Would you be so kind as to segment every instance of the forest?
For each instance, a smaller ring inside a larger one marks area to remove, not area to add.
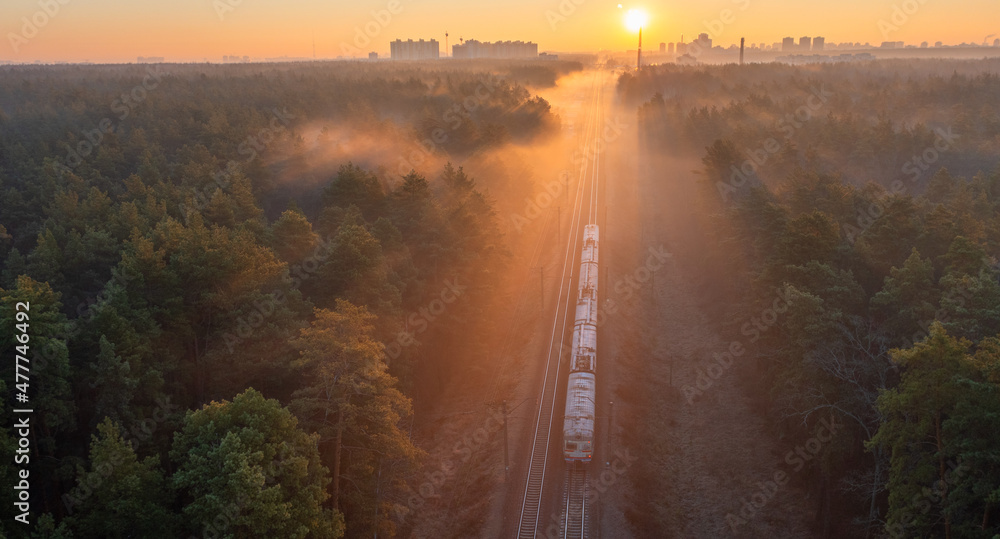
[[[1000,229],[1000,62],[993,59],[968,61],[888,61],[796,66],[769,64],[681,67],[667,64],[620,76],[619,99],[638,110],[645,151],[689,158],[696,163],[698,203],[689,216],[691,233],[706,240],[688,254],[702,279],[697,283],[718,324],[747,347],[733,366],[774,436],[784,440],[806,440],[830,422],[843,426],[807,459],[789,454],[805,470],[793,480],[808,492],[816,537],[998,537],[1000,533]],[[654,500],[642,500],[633,524],[656,529]],[[694,386],[677,389],[679,401],[696,402],[704,392]],[[664,478],[645,465],[636,472],[646,484]],[[736,531],[744,518],[735,513],[729,525]],[[666,442],[652,433],[644,439],[651,444]],[[664,169],[658,181],[677,181]]]
[[[24,393],[37,411],[28,433],[32,452],[24,456],[12,398],[1,409],[0,449],[6,462],[30,461],[32,538],[217,537],[394,537],[414,531],[414,488],[437,463],[414,437],[415,410],[436,400],[488,355],[475,329],[498,323],[492,310],[512,283],[521,211],[559,161],[571,125],[541,94],[580,74],[566,100],[588,86],[579,62],[455,61],[447,63],[338,63],[0,66],[0,355],[0,386],[5,394]],[[710,322],[740,346],[697,367],[706,384],[673,385],[673,359],[668,386],[650,372],[658,354],[612,363],[626,369],[621,408],[658,399],[622,424],[639,427],[624,441],[637,458],[629,470],[627,524],[636,536],[661,536],[674,522],[660,496],[673,479],[663,464],[677,447],[671,429],[647,428],[659,406],[681,408],[712,400],[711,378],[732,372],[770,437],[801,451],[777,455],[811,509],[811,534],[817,537],[1000,537],[1000,206],[1000,60],[925,60],[809,64],[653,65],[618,72],[614,105],[638,125],[638,149],[606,151],[649,160],[655,183],[690,181],[694,200],[642,202],[685,212],[672,253]],[[446,511],[485,490],[486,479],[470,471],[467,485],[451,484]],[[18,491],[4,489],[0,535],[17,536]],[[748,516],[736,508],[722,525],[749,536]],[[635,186],[608,165],[611,190]],[[30,362],[30,383],[15,387],[20,364]],[[5,484],[18,485],[17,467],[0,466]],[[539,226],[539,239],[563,231],[557,206],[555,231]],[[545,276],[531,267],[530,294],[540,276],[544,304]],[[448,513],[459,524],[479,517]]]
[[[27,353],[31,363],[30,404],[42,411],[32,428],[32,537],[391,537],[407,516],[408,481],[425,457],[409,436],[414,398],[432,396],[444,381],[468,326],[481,317],[509,256],[497,208],[517,204],[533,187],[531,178],[498,164],[492,177],[473,178],[460,163],[488,157],[498,146],[545,141],[560,129],[560,119],[531,88],[546,87],[582,66],[569,62],[387,66],[348,62],[338,64],[39,66],[0,66],[0,356]],[[8,400],[0,436],[5,462],[13,461],[18,442]],[[20,303],[30,306],[30,350],[14,337]],[[3,490],[3,530],[11,534],[17,491]],[[7,395],[15,378],[15,361],[3,361],[1,386]],[[4,481],[17,485],[16,468],[3,466]]]

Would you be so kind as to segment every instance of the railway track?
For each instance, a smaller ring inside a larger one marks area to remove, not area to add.
[[[563,342],[567,327],[571,327],[576,297],[574,293],[574,269],[580,252],[582,227],[588,223],[596,223],[597,216],[601,126],[603,119],[603,81],[595,80],[585,131],[585,161],[580,171],[569,229],[570,238],[566,246],[560,276],[555,315],[553,321],[541,393],[538,399],[530,456],[524,482],[524,488],[516,537],[520,539],[551,538],[550,528],[559,528],[560,537],[588,537],[586,494],[588,476],[586,468],[566,467],[563,488],[563,504],[554,507],[561,513],[544,518],[540,514],[556,493],[550,492],[545,496],[546,480],[551,480],[550,460],[555,452],[558,464],[563,464],[561,451],[551,452],[553,424],[562,424],[560,419],[561,405],[557,398],[563,380],[561,375]]]
[[[589,538],[587,522],[587,495],[589,476],[588,469],[574,466],[566,469],[562,523],[559,537],[566,539],[585,539]]]

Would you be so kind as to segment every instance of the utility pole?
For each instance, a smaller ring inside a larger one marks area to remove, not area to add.
[[[504,399],[502,407],[504,419],[503,421],[504,441],[504,454],[505,474],[509,480],[509,464],[508,441],[507,416],[507,401]]]
[[[610,440],[613,432],[614,420],[614,402],[610,400],[609,422],[609,426],[607,435],[605,437],[606,445],[612,445]],[[610,449],[606,449],[605,453],[606,463],[606,467],[610,466]]]
[[[609,265],[610,264],[606,263],[605,268],[605,272],[604,285],[601,289],[604,293],[605,300],[607,300],[608,295],[607,288],[609,285]]]
[[[544,310],[544,266],[539,266],[540,284],[540,296],[539,294],[541,308]]]
[[[544,307],[544,266],[540,266],[539,268],[540,272],[540,296],[542,299],[542,303]]]

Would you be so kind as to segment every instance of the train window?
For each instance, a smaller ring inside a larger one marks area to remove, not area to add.
[[[576,450],[577,444],[574,442],[567,441],[566,444],[566,450],[567,450],[571,451]]]

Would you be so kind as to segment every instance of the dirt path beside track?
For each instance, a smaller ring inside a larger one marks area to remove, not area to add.
[[[696,385],[699,368],[703,373],[716,354],[725,354],[732,344],[709,314],[698,258],[706,237],[697,229],[695,187],[697,162],[614,152],[608,159],[621,178],[609,178],[608,200],[613,217],[606,233],[612,297],[620,306],[621,314],[609,317],[605,334],[605,366],[612,357],[616,370],[602,373],[612,389],[608,398],[614,402],[612,443],[633,460],[620,482],[614,469],[604,475],[616,479],[602,499],[602,537],[658,537],[703,538],[735,537],[786,538],[808,537],[815,506],[795,484],[794,470],[783,459],[796,444],[776,440],[771,429],[753,407],[746,388],[739,382],[746,362],[734,361],[703,394],[689,401],[680,388]],[[660,266],[663,251],[671,253]],[[772,483],[777,475],[785,484]]]

